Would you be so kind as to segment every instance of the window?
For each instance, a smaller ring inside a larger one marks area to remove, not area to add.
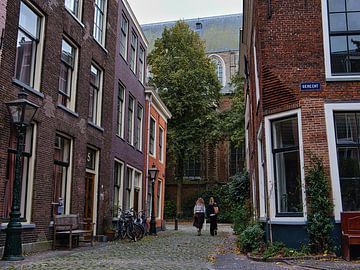
[[[66,211],[62,213],[64,214],[69,213],[70,209],[70,201],[71,181],[70,183],[71,175],[71,160],[72,144],[72,140],[65,136],[56,133],[55,141],[54,164],[54,178],[55,182],[54,189],[55,187],[53,201],[58,202],[62,199],[64,203],[62,208]],[[55,211],[59,214],[58,210]]]
[[[81,15],[81,10],[82,0],[65,0],[65,7],[74,15],[78,18],[80,19]]]
[[[142,149],[142,139],[143,133],[142,135],[143,123],[143,108],[138,103],[137,112],[137,127],[136,138],[135,145],[137,149],[141,151]]]
[[[133,184],[134,171],[132,168],[128,167],[127,169],[126,184],[126,195],[125,193],[126,202],[125,209],[128,209],[132,207],[133,202],[132,198]]]
[[[124,136],[124,112],[124,107],[125,103],[124,102],[124,98],[125,90],[122,84],[119,83],[118,88],[117,110],[117,135],[123,138]]]
[[[119,209],[123,208],[122,207],[122,194],[123,174],[123,165],[121,162],[115,161],[114,168],[114,189],[113,208],[113,217],[118,217],[119,213],[120,215]]]
[[[24,149],[22,157],[22,175],[21,186],[20,209],[21,217],[20,215],[22,221],[31,222],[32,200],[33,185],[35,166],[36,133],[36,124],[32,124],[26,128],[24,139]],[[12,187],[14,182],[15,174],[16,151],[9,150],[8,159],[8,168],[7,177],[8,181],[5,187],[5,199],[3,207],[3,219],[7,220],[11,211],[12,199],[13,192]],[[9,149],[16,149],[16,132],[14,128],[11,131],[10,145]]]
[[[102,125],[101,124],[101,115],[102,93],[102,71],[95,66],[96,65],[91,65],[90,95],[89,108],[89,118],[88,118],[90,122],[98,126]]]
[[[44,18],[41,14],[34,9],[21,1],[20,6],[19,24],[17,40],[16,63],[15,78],[25,84],[35,89],[39,90],[40,86],[41,67],[42,57]]]
[[[136,73],[136,62],[137,44],[137,37],[135,33],[133,32],[132,31],[131,39],[131,43],[130,60],[130,67],[133,72]]]
[[[201,159],[197,158],[186,159],[184,166],[184,177],[186,178],[195,179],[199,179],[201,178],[200,173],[201,163],[200,165],[200,160]]]
[[[198,30],[202,29],[202,23],[198,22],[196,24],[196,30]]]
[[[128,143],[132,145],[134,144],[134,98],[130,96],[129,95],[128,108],[128,129],[127,136],[128,134],[127,141]]]
[[[125,59],[127,58],[127,54],[128,38],[128,22],[127,18],[123,15],[122,16],[121,21],[121,25],[120,42],[120,52],[121,56]]]
[[[259,196],[259,200],[260,218],[265,218],[266,216],[265,186],[264,165],[263,147],[262,132],[262,125],[260,126],[257,138],[257,152],[258,172]]]
[[[77,67],[76,69],[77,64],[76,53],[77,49],[64,39],[62,41],[61,61],[60,65],[59,88],[59,94],[58,103],[74,111],[75,109],[75,94],[77,71]]]
[[[333,75],[360,75],[360,2],[355,0],[328,0],[328,26],[330,45],[330,51],[331,73]]]
[[[148,181],[147,194],[147,216],[151,216],[152,208],[152,181]]]
[[[161,205],[162,199],[161,201],[162,193],[162,181],[160,180],[158,181],[157,190],[157,199],[156,212],[156,216],[159,218],[161,218]]]
[[[162,163],[164,160],[163,160],[164,158],[164,131],[160,126],[159,128],[159,159]]]
[[[215,68],[215,72],[216,70],[217,77],[222,86],[224,86],[225,85],[224,80],[224,66],[222,61],[218,56],[212,55],[214,56],[209,56],[213,64],[214,62]]]
[[[293,116],[278,120],[274,120],[271,124],[272,128],[272,154],[274,169],[275,186],[276,206],[276,210],[277,216],[303,216],[302,186],[300,166],[299,141],[298,122],[297,116]]]
[[[152,118],[150,118],[150,122],[149,143],[149,151],[150,155],[155,156],[155,150],[156,152],[155,145],[155,128],[156,124],[154,119]]]
[[[230,176],[232,176],[239,172],[240,172],[241,166],[241,150],[236,147],[232,144],[230,146],[230,153],[229,170]]]
[[[339,176],[341,195],[342,207],[343,211],[360,211],[360,135],[360,111],[355,111],[353,112],[335,112],[334,115],[337,155]]]
[[[142,193],[142,175],[140,172],[136,171],[135,170],[134,187],[134,200],[133,207],[135,211],[136,212],[137,212],[141,209]]]
[[[97,41],[102,45],[104,46],[105,33],[106,19],[106,15],[105,11],[106,7],[106,0],[95,0],[95,7],[94,20],[94,24],[93,35],[96,41]]]
[[[141,83],[144,83],[144,69],[145,55],[145,51],[142,46],[141,48],[140,46],[139,61],[139,79]]]

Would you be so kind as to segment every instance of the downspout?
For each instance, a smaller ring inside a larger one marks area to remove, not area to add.
[[[148,181],[149,177],[148,173],[149,163],[149,138],[150,138],[149,134],[150,128],[151,110],[152,99],[152,95],[150,92],[150,94],[146,96],[146,98],[148,101],[148,113],[147,130],[146,134],[147,136],[146,141],[147,145],[146,150],[146,169],[145,176],[146,174],[145,184],[146,182],[145,191],[145,197],[146,213],[147,213],[149,205],[147,204],[148,200]]]

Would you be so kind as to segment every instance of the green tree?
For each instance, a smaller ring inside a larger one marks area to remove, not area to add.
[[[151,67],[151,71],[153,76],[149,83],[158,88],[160,96],[173,115],[171,120],[168,125],[168,158],[175,160],[174,164],[178,186],[177,211],[181,212],[181,192],[183,176],[184,161],[188,158],[198,155],[205,144],[211,142],[220,135],[220,129],[218,125],[218,115],[216,108],[220,96],[219,92],[221,87],[216,75],[214,66],[206,55],[204,43],[197,33],[193,32],[185,22],[179,21],[170,29],[165,28],[161,37],[155,41],[154,49],[148,57],[148,62]]]

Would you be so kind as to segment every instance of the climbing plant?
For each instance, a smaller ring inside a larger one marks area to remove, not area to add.
[[[329,185],[326,175],[325,176],[322,160],[312,154],[311,161],[311,167],[310,167],[306,177],[306,189],[309,211],[308,216],[307,231],[309,235],[309,245],[311,252],[316,253],[324,252],[332,249],[331,233],[333,229],[333,220],[332,216],[333,210],[333,205],[331,201]]]

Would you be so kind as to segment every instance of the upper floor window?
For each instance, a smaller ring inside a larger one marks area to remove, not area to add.
[[[128,21],[127,19],[123,14],[121,20],[120,45],[120,53],[124,58],[125,59],[127,58],[127,54],[128,38]]]
[[[196,157],[198,158],[187,158],[184,162],[184,176],[185,178],[196,179],[200,179],[201,177],[201,168],[200,157]]]
[[[215,67],[215,71],[217,75],[217,77],[219,81],[223,86],[225,85],[224,80],[224,66],[222,61],[219,57],[215,56],[211,56],[211,61],[214,63]]]
[[[78,18],[82,17],[81,16],[81,10],[82,0],[65,0],[65,7],[74,15]]]
[[[142,133],[143,119],[143,109],[140,104],[138,104],[137,111],[137,125],[136,140],[135,144],[137,149],[141,151],[142,149]]]
[[[164,152],[164,131],[160,126],[159,129],[159,159],[162,163],[163,162]]]
[[[77,61],[76,56],[77,48],[75,47],[67,41],[63,39],[62,41],[61,58],[60,68],[59,85],[59,94],[58,103],[74,111],[75,109],[75,94],[77,71]]]
[[[117,135],[118,135],[123,138],[124,134],[124,107],[125,103],[124,102],[124,98],[125,90],[123,85],[119,83],[118,91],[117,114]]]
[[[106,14],[105,10],[106,8],[106,0],[95,0],[95,5],[94,24],[93,35],[95,39],[96,40],[102,45],[104,45],[105,34],[105,30]]]
[[[149,141],[149,153],[154,156],[155,156],[155,131],[156,123],[154,119],[152,118],[150,118],[150,124]]]
[[[127,142],[132,145],[134,144],[134,138],[133,140],[134,134],[134,98],[131,96],[129,96],[128,107],[128,130]]]
[[[43,40],[44,16],[41,14],[31,6],[31,7],[24,2],[20,2],[20,7],[19,24],[17,40],[16,63],[15,78],[25,84],[35,89],[39,90],[40,84],[42,54]]]
[[[89,121],[94,124],[100,126],[101,124],[101,115],[102,93],[102,71],[94,65],[92,63],[91,68],[90,93],[89,110]]]
[[[135,74],[136,70],[136,62],[137,44],[137,37],[135,33],[133,32],[132,31],[131,42],[130,60],[130,67],[131,69]]]
[[[141,48],[140,46],[139,59],[139,79],[141,83],[144,83],[144,69],[145,55],[145,51],[142,46]]]
[[[360,74],[360,2],[356,0],[328,0],[328,16],[329,28],[331,72],[332,75],[345,75]]]

